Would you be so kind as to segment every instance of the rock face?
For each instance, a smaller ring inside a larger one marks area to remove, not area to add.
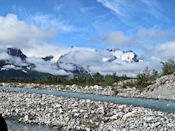
[[[46,61],[50,61],[55,57],[53,56],[48,56],[41,58]]]
[[[27,58],[26,55],[24,55],[20,49],[14,48],[7,48],[7,53],[11,56],[18,57],[22,59],[23,60],[25,60]]]
[[[175,100],[175,76],[173,73],[172,75],[160,76],[162,77],[155,79],[157,80],[152,81],[153,84],[152,84],[145,88],[141,90],[137,90],[134,86],[129,88],[130,87],[125,88],[121,88],[123,87],[121,86],[123,82],[122,81],[118,83],[118,84],[115,88],[117,89],[119,97],[120,96],[137,97],[153,98],[156,99],[162,99]]]
[[[156,79],[155,83],[147,87],[146,90],[145,90],[139,95],[138,96],[150,98],[162,99],[166,99],[175,100],[175,76],[173,73],[172,75],[168,75],[164,76],[161,77]]]

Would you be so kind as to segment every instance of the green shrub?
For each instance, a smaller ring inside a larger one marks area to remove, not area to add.
[[[122,88],[127,88],[127,83],[123,83],[122,86]]]
[[[122,81],[127,80],[130,78],[126,77],[128,76],[124,74],[124,75],[121,76],[121,80],[124,80]]]
[[[115,96],[119,93],[117,89],[113,89],[113,95]]]
[[[169,60],[163,64],[162,71],[162,75],[167,75],[171,74],[175,72],[175,62],[173,60]]]
[[[157,70],[153,69],[152,72],[151,77],[150,75],[150,79],[154,79],[160,76],[159,75],[159,74]]]
[[[150,85],[150,83],[151,85],[153,81],[158,77],[159,77],[159,74],[157,70],[153,69],[152,72],[150,71],[148,67],[146,67],[144,71],[142,72],[144,73],[139,73],[137,76],[136,84],[135,82],[137,88],[140,89],[142,89]]]
[[[112,74],[114,75],[107,75],[104,77],[104,81],[102,83],[103,86],[112,86],[114,83],[115,82],[119,81],[118,80],[118,76],[117,78],[116,73]]]
[[[133,87],[137,84],[136,83],[132,81],[127,81],[129,82],[123,83],[122,88]]]
[[[148,82],[149,78],[146,74],[142,73],[144,74],[138,74],[137,76],[136,87],[140,89],[147,87],[149,85]]]

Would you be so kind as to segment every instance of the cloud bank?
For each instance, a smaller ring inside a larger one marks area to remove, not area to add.
[[[57,46],[50,43],[51,40],[56,36],[58,32],[55,28],[51,27],[49,27],[45,29],[38,28],[37,26],[33,25],[26,24],[24,21],[19,20],[17,16],[13,14],[8,14],[6,17],[0,16],[0,48],[14,47],[19,48],[28,56],[33,56],[42,57],[50,55],[55,55],[58,59],[60,56],[58,52],[62,52],[60,51],[63,50],[64,46]]]
[[[124,60],[123,61],[122,56],[120,59],[120,54],[117,53],[118,57],[118,59],[114,59],[114,55],[113,53],[108,51],[109,50],[97,50],[89,48],[81,48],[75,47],[71,49],[70,49],[68,53],[62,58],[61,57],[60,62],[67,63],[67,64],[70,63],[78,65],[91,72],[99,72],[105,75],[106,74],[111,74],[114,72],[121,76],[121,75],[125,74],[131,77],[135,77],[138,73],[143,71],[146,66],[149,66],[150,69],[156,69],[160,70],[161,66],[160,59],[155,59],[157,58],[152,57],[141,62],[136,63],[132,63],[127,61],[125,61],[130,59],[127,57],[132,57],[132,55],[130,54],[126,57],[126,60]],[[111,62],[105,61],[104,62],[105,58],[107,60],[112,60]],[[62,68],[64,68],[66,64],[62,64]],[[68,65],[65,67],[70,69],[74,67],[67,67]],[[120,50],[115,51],[118,52],[120,52]],[[125,55],[123,54],[121,54],[121,55]]]
[[[17,16],[13,14],[9,14],[5,17],[0,16],[0,41],[1,45],[3,44],[7,46],[12,45],[16,46],[17,47],[31,47],[35,44],[38,44],[35,42],[40,41],[49,41],[57,32],[55,29],[51,28],[45,29],[47,30],[42,30],[33,25],[28,25],[22,21],[18,20]]]
[[[171,59],[175,59],[175,50],[174,52],[175,46],[175,41],[170,41],[172,42],[169,42],[159,45],[155,47],[154,51],[153,51],[155,56],[161,58],[163,60]]]
[[[106,35],[102,37],[102,41],[105,42],[112,44],[116,46],[140,46],[140,47],[144,46],[148,44],[162,43],[166,41],[171,41],[175,39],[173,34],[170,31],[166,30],[158,30],[151,28],[152,29],[140,28],[135,34],[131,36],[127,36],[127,35],[120,31],[115,31],[111,32]]]

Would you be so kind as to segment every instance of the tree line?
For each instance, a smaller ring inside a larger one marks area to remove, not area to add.
[[[0,79],[0,82],[5,82],[10,83],[10,82],[27,83],[31,83],[48,84],[55,84],[66,85],[70,85],[75,84],[84,86],[87,85],[96,85],[107,86],[107,85],[111,86],[116,82],[120,80],[118,79],[127,79],[126,76],[124,76],[120,78],[114,73],[111,75],[106,75],[104,76],[98,72],[92,75],[88,74],[73,75],[75,76],[71,79],[69,79],[57,76],[50,76],[39,79],[14,79],[16,78],[10,79]]]

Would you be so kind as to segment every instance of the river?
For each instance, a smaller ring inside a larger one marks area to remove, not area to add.
[[[55,128],[52,128],[44,125],[40,125],[34,124],[33,125],[31,124],[19,123],[14,120],[6,120],[7,125],[8,127],[8,131],[61,131]]]
[[[137,106],[154,109],[154,110],[158,110],[171,113],[175,113],[175,101],[165,100],[145,99],[147,98],[132,98],[128,97],[114,96],[96,95],[92,94],[79,93],[73,92],[57,91],[51,90],[40,90],[36,89],[20,88],[14,87],[16,88],[10,87],[4,87],[0,86],[0,90],[12,91],[21,92],[34,93],[41,94],[52,95],[66,97],[72,98],[85,99],[89,99],[93,101],[98,101],[109,102],[117,104],[123,104]]]

